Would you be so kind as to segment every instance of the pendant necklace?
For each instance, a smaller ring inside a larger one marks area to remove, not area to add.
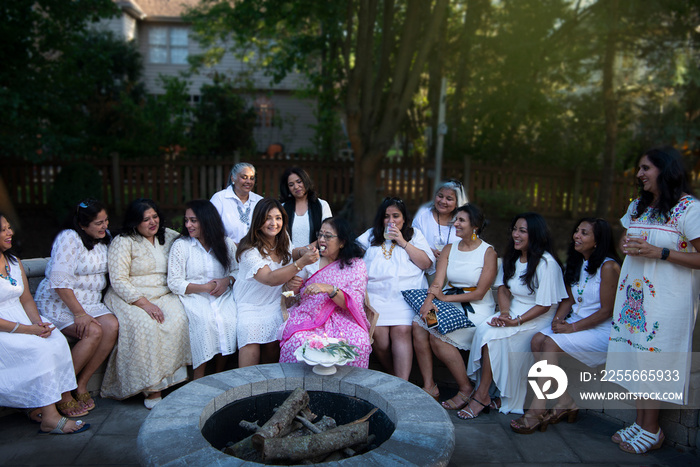
[[[579,288],[580,282],[581,282],[580,277],[578,282],[576,286],[576,291],[578,295],[577,299],[576,299],[579,305],[578,308],[580,309],[581,305],[583,301],[583,297],[582,296],[588,281],[590,277],[590,275],[586,274],[586,277],[582,288]],[[587,264],[586,260],[582,266],[582,269],[581,274],[585,273],[585,268]]]
[[[6,275],[0,274],[0,278],[2,278],[9,281],[12,286],[17,286],[17,281],[13,278],[10,275],[10,269],[8,263],[7,265],[6,263],[5,268]]]
[[[251,208],[249,203],[245,211],[245,213],[239,204],[237,206],[240,221],[247,225],[248,227],[249,223],[249,219]]]

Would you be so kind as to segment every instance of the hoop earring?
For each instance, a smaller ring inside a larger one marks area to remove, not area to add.
[[[476,229],[473,229],[473,234],[472,232],[471,239],[472,241],[476,241],[477,239],[478,238],[476,233]]]

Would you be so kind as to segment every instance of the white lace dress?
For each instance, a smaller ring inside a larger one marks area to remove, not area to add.
[[[276,263],[269,256],[263,257],[257,248],[251,248],[242,253],[240,260],[240,271],[239,276],[234,286],[234,294],[239,314],[237,334],[239,349],[248,344],[266,344],[277,340],[277,331],[283,323],[281,307],[281,295],[283,286],[268,286],[257,281],[253,276],[266,265],[274,271],[288,264]]]
[[[74,390],[77,386],[70,349],[64,336],[55,329],[48,338],[25,334],[0,332],[0,407],[30,408],[43,407],[59,401],[63,392]],[[19,299],[25,288],[19,265],[11,263],[11,276],[18,284],[13,286],[8,280],[0,278],[0,318],[25,325],[32,325]]]
[[[189,320],[189,333],[193,367],[196,368],[210,360],[217,354],[230,355],[236,351],[236,332],[237,310],[230,287],[221,296],[215,297],[206,293],[185,293],[188,284],[205,284],[213,279],[230,276],[237,277],[238,265],[235,260],[236,246],[230,238],[225,238],[231,260],[231,267],[227,271],[211,252],[206,251],[196,238],[182,238],[175,241],[170,251],[168,266],[168,285],[172,292],[179,296]]]
[[[51,256],[46,269],[45,277],[40,284],[35,295],[35,300],[41,315],[47,317],[60,331],[74,323],[74,316],[59,296],[55,289],[62,288],[71,289],[74,293],[76,298],[87,314],[93,317],[97,317],[112,313],[102,302],[102,292],[107,284],[107,256],[108,248],[106,244],[98,243],[89,251],[83,244],[79,236],[75,231],[68,229],[59,233],[53,244]]]

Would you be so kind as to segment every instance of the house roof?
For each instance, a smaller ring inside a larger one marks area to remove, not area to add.
[[[181,16],[185,11],[185,7],[195,7],[199,2],[199,0],[114,0],[117,5],[128,13],[140,20],[151,21],[181,21]]]

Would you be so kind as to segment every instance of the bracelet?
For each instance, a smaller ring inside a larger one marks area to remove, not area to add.
[[[17,322],[16,323],[14,327],[10,332],[11,333],[13,333],[19,328],[20,324],[21,323]]]
[[[74,319],[77,318],[87,315],[88,314],[84,312],[84,313],[77,315],[74,316]]]
[[[302,270],[303,269],[298,266],[296,261],[294,261],[293,264],[296,268],[298,272]]]
[[[329,298],[333,298],[337,295],[338,291],[338,290],[337,286],[333,286],[333,290],[331,294],[329,294]]]
[[[577,332],[576,330],[575,323],[572,323],[572,328],[573,332]]]
[[[518,315],[517,317],[519,325],[518,323],[518,325],[521,326],[522,324],[521,315]]]

